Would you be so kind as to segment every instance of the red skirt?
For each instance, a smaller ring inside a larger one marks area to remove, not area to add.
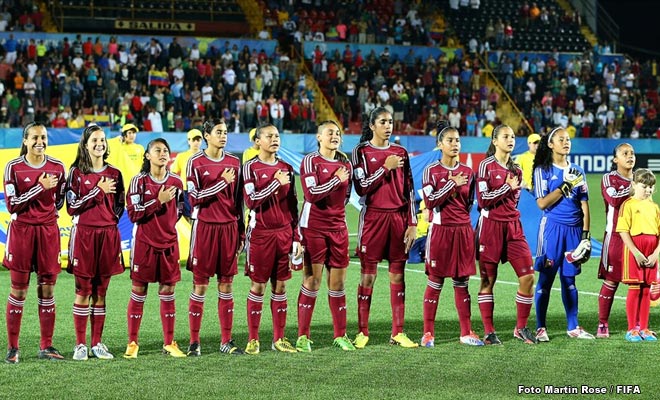
[[[622,282],[628,284],[644,284],[649,285],[658,283],[658,277],[657,275],[658,267],[657,263],[649,267],[640,267],[637,263],[633,254],[627,246],[624,246],[623,259],[623,271]],[[638,235],[631,238],[638,249],[646,256],[650,255],[656,249],[658,242],[658,237],[653,235]]]

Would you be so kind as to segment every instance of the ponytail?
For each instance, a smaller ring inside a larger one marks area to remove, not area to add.
[[[377,120],[378,116],[386,112],[389,113],[389,110],[384,107],[380,106],[373,109],[368,116],[364,115],[363,117],[362,134],[360,139],[360,143],[363,143],[369,141],[373,138],[373,132],[370,126],[375,124],[376,120]]]
[[[161,138],[157,138],[152,140],[148,143],[147,147],[143,156],[143,160],[142,165],[140,172],[148,174],[151,170],[151,165],[150,161],[147,157],[147,154],[156,143],[160,143],[166,146],[166,147],[170,153],[172,152],[168,143],[165,139]]]
[[[509,125],[501,124],[493,129],[491,141],[488,148],[486,152],[486,157],[493,156],[496,152],[496,147],[494,144],[494,142],[497,138],[502,130],[509,129],[513,134],[513,130]],[[516,169],[515,164],[512,157],[509,156],[506,164],[506,168],[510,171],[515,173]]]
[[[540,166],[543,170],[548,170],[552,165],[553,161],[552,154],[552,150],[549,146],[549,143],[552,139],[553,135],[563,128],[560,127],[552,129],[547,135],[542,136],[534,159],[533,166],[533,170]]]
[[[317,132],[319,135],[322,131],[322,128],[326,125],[330,124],[336,126],[340,133],[340,137],[344,135],[340,126],[336,121],[332,120],[326,120],[318,124],[317,128]],[[339,150],[336,150],[334,159],[343,163],[348,162],[348,158],[345,153]],[[320,142],[317,141],[317,148],[320,149]]]

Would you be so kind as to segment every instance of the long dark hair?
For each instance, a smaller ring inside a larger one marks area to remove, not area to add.
[[[31,122],[27,124],[26,124],[23,130],[23,134],[22,137],[24,140],[28,138],[29,134],[29,130],[36,127],[42,127],[46,128],[44,124],[40,122]],[[22,156],[26,155],[28,151],[27,146],[23,143],[22,143],[20,151],[20,156]]]
[[[226,121],[222,118],[212,118],[207,120],[203,123],[202,130],[203,136],[202,136],[205,142],[208,143],[206,138],[205,135],[206,133],[210,134],[215,126],[221,124],[225,124],[226,126]]]
[[[616,158],[618,150],[623,146],[625,145],[630,146],[634,150],[633,146],[629,143],[625,142],[621,143],[620,143],[614,147],[612,154],[614,158]],[[610,171],[616,171],[618,168],[616,163],[612,160],[611,163]]]
[[[342,132],[341,128],[337,122],[333,120],[325,120],[327,121],[322,121],[319,125],[318,123],[317,132],[321,133],[323,127],[330,124],[335,126],[337,127],[339,131],[341,136],[343,136],[343,132]],[[335,153],[335,157],[334,159],[339,161],[343,163],[348,162],[348,158],[345,153],[339,150],[338,149]],[[320,149],[320,142],[317,142],[318,149]]]
[[[369,126],[374,125],[378,117],[379,116],[384,113],[389,113],[389,110],[383,106],[374,108],[366,118],[363,118],[362,133],[360,139],[360,143],[370,141],[373,137],[373,132]]]
[[[436,129],[436,144],[439,144],[447,133],[452,131],[456,131],[458,133],[457,129],[451,126],[447,120],[439,120],[436,124],[435,131]]]
[[[556,127],[550,131],[547,135],[542,136],[536,153],[534,159],[533,166],[533,170],[540,166],[543,170],[547,170],[552,167],[553,161],[552,154],[552,150],[549,146],[549,142],[556,133],[564,129],[560,127]]]
[[[496,140],[502,130],[506,128],[513,132],[513,130],[509,125],[501,124],[494,128],[492,132],[492,138],[486,153],[486,157],[493,156],[496,152],[496,148],[493,142]],[[514,162],[511,156],[507,162],[506,167],[509,171],[514,172],[516,171]]]
[[[259,125],[256,129],[254,137],[259,139],[262,132],[262,130],[268,127],[273,127],[278,128],[273,124],[269,123],[266,123]]]
[[[165,139],[161,138],[157,138],[152,140],[148,143],[147,147],[143,156],[143,161],[142,166],[140,172],[143,173],[149,173],[151,169],[150,161],[147,157],[147,152],[148,154],[150,150],[156,143],[160,143],[165,145],[169,152],[171,153],[170,147],[168,143]]]
[[[80,139],[75,160],[72,164],[73,167],[77,167],[84,175],[93,171],[91,158],[87,149],[87,145],[92,133],[99,131],[103,132],[103,129],[97,125],[89,125],[83,132]],[[106,161],[109,155],[109,148],[106,140],[106,148],[103,157],[104,165],[107,165]]]

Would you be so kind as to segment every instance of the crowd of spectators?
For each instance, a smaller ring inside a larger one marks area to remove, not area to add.
[[[40,10],[36,1],[28,0],[0,0],[0,32],[7,31],[21,31],[28,32],[41,31],[44,15]]]
[[[384,0],[345,3],[346,7],[330,7],[326,0],[296,1],[271,1],[264,5],[270,34],[275,32],[282,45],[269,54],[225,41],[222,47],[210,47],[203,52],[196,45],[185,49],[175,37],[167,45],[154,38],[145,43],[118,43],[114,38],[105,44],[98,38],[76,36],[57,43],[19,43],[10,36],[2,45],[0,67],[0,126],[16,127],[36,118],[49,120],[54,127],[80,127],[90,122],[118,126],[130,120],[146,130],[183,131],[198,126],[208,117],[224,117],[231,132],[245,132],[262,122],[270,121],[283,131],[314,132],[316,114],[312,92],[307,86],[307,77],[292,60],[296,43],[313,30],[301,31],[311,21],[352,22],[354,16],[366,16],[355,22],[368,22],[374,16],[400,27],[427,27],[433,23],[434,14],[421,3]],[[305,55],[311,73],[322,89],[338,117],[347,129],[377,106],[389,107],[395,119],[395,132],[428,134],[438,120],[445,119],[471,136],[487,135],[498,122],[496,111],[501,96],[482,82],[482,66],[475,54],[480,50],[468,48],[454,55],[422,56],[412,48],[403,58],[391,55],[388,46],[378,53],[362,43],[399,44],[399,39],[389,33],[382,37],[349,29],[336,39],[345,43],[344,50],[325,51],[324,42],[319,42],[314,51]],[[542,132],[550,126],[563,125],[577,136],[639,137],[654,136],[657,128],[657,67],[654,61],[641,64],[635,61],[604,63],[598,55],[609,50],[600,46],[560,64],[556,48],[547,61],[499,51],[490,67],[526,117],[535,132]],[[390,12],[375,13],[377,5]],[[419,15],[427,16],[418,24]]]
[[[657,119],[658,97],[657,63],[654,59],[641,63],[635,59],[625,58],[621,61],[604,62],[596,51],[589,51],[561,63],[557,61],[561,58],[554,52],[546,62],[541,59],[502,54],[494,67],[504,87],[527,118],[535,132],[542,132],[550,126],[563,126],[577,137],[598,137],[621,138],[656,137],[660,121]]]
[[[271,121],[280,128],[298,132],[313,129],[315,122],[314,100],[297,65],[277,47],[271,54],[244,46],[241,50],[228,40],[218,48],[211,46],[203,54],[195,44],[190,48],[183,47],[175,37],[167,45],[154,38],[145,43],[121,44],[112,38],[105,44],[98,38],[76,36],[72,40],[64,39],[57,43],[31,40],[23,44],[10,35],[2,45],[0,67],[1,127],[17,127],[33,119],[47,120],[55,127],[80,127],[92,121],[117,127],[129,120],[146,130],[163,131],[184,131],[202,124],[207,117],[222,117],[227,120],[230,132],[244,132],[264,121]]]

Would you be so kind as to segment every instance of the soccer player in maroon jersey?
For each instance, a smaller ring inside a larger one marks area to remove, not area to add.
[[[207,145],[206,149],[193,155],[189,160],[186,168],[188,192],[192,209],[193,221],[190,251],[187,268],[193,272],[193,289],[190,295],[189,306],[190,343],[187,354],[191,356],[201,356],[200,337],[200,330],[204,307],[205,295],[209,285],[209,279],[217,274],[218,281],[218,314],[221,331],[221,340],[220,351],[229,354],[240,355],[245,353],[232,340],[234,305],[232,281],[237,272],[237,258],[243,247],[245,236],[242,207],[243,202],[242,181],[240,174],[240,160],[235,156],[224,151],[228,139],[226,122],[221,119],[210,119],[203,124],[203,137]]]
[[[179,254],[176,225],[183,212],[183,185],[180,177],[170,172],[167,168],[170,158],[170,149],[166,140],[159,138],[150,141],[143,157],[143,164],[140,173],[131,179],[127,194],[127,209],[130,220],[135,224],[131,255],[131,268],[132,290],[127,312],[129,343],[123,358],[135,359],[139,355],[138,335],[143,314],[143,308],[147,293],[148,283],[159,282],[160,314],[164,337],[163,354],[175,357],[186,357],[173,339],[175,322],[175,285],[180,279]]]
[[[41,339],[38,355],[39,359],[62,360],[63,356],[51,345],[55,323],[55,311],[54,288],[60,269],[60,233],[57,223],[58,211],[64,205],[65,177],[64,164],[45,154],[48,143],[47,131],[44,125],[39,123],[30,123],[23,129],[23,140],[19,157],[8,162],[5,168],[4,179],[4,191],[7,208],[12,217],[8,227],[6,247],[3,264],[10,272],[11,287],[6,308],[6,322],[8,338],[8,350],[5,362],[15,364],[19,362],[19,338],[22,316],[30,279],[30,274],[33,270],[37,275],[37,291]]]
[[[69,172],[66,197],[68,213],[74,218],[69,245],[69,262],[67,270],[75,276],[75,298],[73,306],[73,315],[76,338],[73,359],[78,361],[87,360],[86,329],[89,316],[91,328],[92,355],[100,359],[114,359],[101,340],[106,316],[106,295],[111,275],[121,274],[125,270],[121,262],[121,240],[117,224],[124,211],[125,199],[123,179],[120,171],[106,162],[108,155],[108,147],[104,131],[99,126],[91,125],[83,131],[75,159]]]
[[[469,213],[473,204],[475,188],[475,176],[472,169],[459,161],[461,144],[458,130],[451,127],[447,121],[439,121],[437,128],[437,143],[443,155],[440,160],[430,164],[424,169],[422,187],[424,201],[429,211],[429,227],[426,245],[426,271],[428,282],[424,295],[423,311],[424,321],[424,334],[420,342],[422,347],[434,347],[435,320],[439,297],[446,277],[451,278],[454,291],[455,306],[458,313],[460,328],[460,343],[477,346],[485,345],[471,329],[471,301],[468,289],[469,276],[476,274],[474,255],[474,231],[472,227]]]
[[[609,332],[608,320],[615,294],[622,277],[623,249],[624,245],[620,235],[616,230],[620,207],[626,199],[630,198],[630,192],[636,158],[633,147],[627,143],[621,143],[614,148],[611,168],[610,172],[604,175],[601,182],[601,191],[605,204],[606,224],[602,250],[598,273],[598,277],[603,280],[598,299],[599,307],[599,323],[597,333],[597,338],[609,338]]]
[[[481,284],[478,296],[479,307],[485,332],[484,343],[488,345],[497,345],[502,344],[496,333],[493,322],[494,299],[493,290],[497,277],[498,263],[507,261],[511,264],[519,280],[518,290],[516,296],[517,320],[513,335],[525,343],[537,344],[536,336],[526,326],[533,302],[534,273],[530,248],[525,237],[517,207],[521,193],[522,171],[518,164],[514,164],[511,156],[515,143],[515,136],[512,129],[504,124],[493,129],[492,140],[486,153],[486,157],[479,165],[477,180],[477,197],[480,213],[477,229],[477,250],[481,279]]]
[[[249,339],[245,352],[254,356],[260,352],[259,329],[263,305],[263,298],[267,282],[271,282],[271,309],[273,325],[273,336],[272,349],[279,352],[296,353],[295,349],[285,336],[287,309],[286,282],[291,278],[289,254],[292,253],[293,258],[299,258],[303,252],[297,227],[298,223],[298,207],[292,166],[276,157],[280,146],[280,137],[277,128],[269,123],[257,128],[255,140],[260,149],[259,155],[245,163],[242,168],[245,205],[251,210],[247,235],[247,250],[246,273],[251,278],[251,286],[247,301],[247,312]]]
[[[411,341],[403,331],[405,308],[405,291],[404,272],[407,259],[407,253],[415,240],[417,219],[413,202],[414,196],[413,180],[407,151],[402,146],[389,142],[393,127],[392,115],[385,107],[377,107],[365,119],[360,143],[353,149],[352,160],[354,172],[353,180],[356,191],[361,197],[362,208],[360,218],[358,240],[358,251],[361,263],[361,277],[358,289],[358,324],[359,332],[354,342],[356,348],[364,348],[369,340],[369,315],[373,288],[379,262],[386,258],[389,262],[390,300],[392,311],[392,328],[390,344],[397,345],[408,348],[418,347],[418,343]]]
[[[311,351],[310,325],[324,266],[327,268],[328,299],[333,322],[334,334],[334,345],[346,351],[356,350],[346,335],[346,302],[344,286],[349,259],[348,247],[349,243],[345,215],[345,206],[350,196],[352,167],[348,159],[339,149],[342,138],[341,129],[335,121],[324,121],[318,126],[317,137],[319,149],[305,156],[301,164],[301,181],[305,200],[300,217],[303,244],[305,249],[304,276],[298,299],[298,339],[296,343],[297,350],[303,352]]]

